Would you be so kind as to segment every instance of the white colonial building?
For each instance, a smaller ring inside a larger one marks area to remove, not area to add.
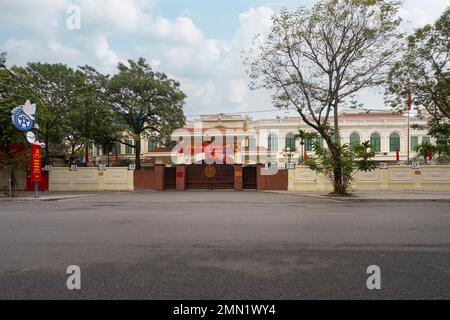
[[[288,147],[294,154],[294,161],[301,159],[303,151],[309,155],[313,153],[311,142],[306,140],[303,147],[295,136],[300,129],[312,132],[313,130],[298,117],[290,117],[274,119],[250,120],[244,117],[220,114],[204,116],[187,122],[183,130],[173,133],[173,140],[177,141],[188,133],[192,136],[192,141],[188,142],[193,150],[197,148],[196,141],[210,141],[215,139],[217,135],[232,137],[224,140],[224,149],[235,148],[238,141],[242,155],[243,163],[248,163],[246,156],[254,150],[256,146],[269,151],[272,159],[282,165],[286,161],[285,152]],[[385,161],[396,161],[397,148],[401,161],[406,161],[409,155],[410,160],[415,157],[415,147],[425,141],[431,141],[426,131],[411,129],[411,125],[416,124],[425,125],[425,121],[413,116],[408,120],[408,116],[404,114],[394,114],[388,111],[374,111],[368,112],[354,109],[341,112],[339,116],[339,129],[342,142],[348,144],[366,141],[370,141],[376,152],[376,160]],[[142,159],[144,164],[153,164],[158,157],[170,158],[170,150],[163,148],[159,148],[155,141],[144,138],[141,141]],[[117,144],[110,156],[112,161],[127,158],[134,158],[134,149],[124,145]],[[106,160],[100,148],[94,148],[94,157],[101,161]],[[408,121],[410,126],[408,139]],[[237,140],[231,140],[237,135]],[[332,117],[329,123],[333,123]]]

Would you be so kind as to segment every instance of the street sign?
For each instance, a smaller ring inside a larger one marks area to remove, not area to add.
[[[12,115],[12,121],[14,126],[19,130],[25,132],[29,131],[33,128],[35,119],[34,116],[36,109],[36,104],[31,104],[28,99],[25,104],[26,105],[16,107],[11,111]]]
[[[42,162],[41,158],[42,152],[41,146],[36,144],[32,144],[31,147],[31,178],[32,182],[41,182],[42,178]]]
[[[380,163],[379,164],[379,168],[382,169],[388,169],[388,164],[386,162],[382,162]]]
[[[29,143],[32,144],[36,143],[36,138],[35,134],[32,131],[28,131],[26,134],[26,138]]]
[[[297,165],[293,162],[289,162],[285,164],[286,169],[289,170],[295,170],[296,166]]]
[[[420,169],[420,163],[418,162],[413,162],[411,166],[412,166],[412,169],[416,169],[416,170]]]

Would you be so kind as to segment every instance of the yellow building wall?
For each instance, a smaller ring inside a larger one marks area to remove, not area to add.
[[[104,170],[100,170],[97,168],[78,168],[77,171],[72,171],[68,168],[53,168],[49,175],[49,190],[52,191],[134,191],[134,178],[133,171],[120,167],[111,167]]]
[[[356,179],[351,189],[358,190],[405,190],[409,191],[420,190],[450,190],[450,166],[429,165],[431,166],[422,166],[419,170],[413,169],[409,166],[392,166],[387,169],[379,169],[369,172],[357,172],[354,177]],[[299,167],[289,171],[289,190],[299,190],[332,191],[332,184],[323,176],[316,173],[305,167]]]

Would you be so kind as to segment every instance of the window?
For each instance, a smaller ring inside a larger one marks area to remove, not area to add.
[[[400,137],[398,133],[392,133],[390,136],[390,152],[394,152],[398,149],[399,152],[400,150]]]
[[[125,145],[125,153],[128,154],[132,154],[133,152],[133,148],[128,145]],[[133,141],[131,140],[126,140],[126,143],[129,144],[133,145]]]
[[[422,141],[422,143],[430,143],[430,137],[428,136],[423,136]]]
[[[121,144],[118,142],[117,142],[114,144],[113,145],[111,149],[111,153],[114,154],[121,154]]]
[[[248,137],[248,145],[249,149],[254,151],[255,150],[256,150],[257,143],[256,142],[256,138],[254,137]]]
[[[359,145],[360,143],[360,137],[358,133],[355,132],[350,135],[350,147],[354,147]]]
[[[321,136],[317,138],[318,143],[321,148],[325,147],[324,146],[324,141],[323,136],[322,138]]]
[[[442,134],[438,134],[436,138],[436,144],[439,145],[447,145],[447,140],[448,140],[446,136]]]
[[[290,133],[286,136],[285,146],[286,150],[288,148],[290,148],[291,151],[295,151],[296,150],[296,146],[295,144],[296,140],[294,134]]]
[[[305,151],[309,151],[308,152],[312,151],[312,140],[310,139],[304,139],[304,141]]]
[[[372,151],[375,152],[380,152],[381,150],[381,139],[379,134],[377,133],[373,133],[370,138],[370,143],[372,147]]]
[[[417,147],[419,143],[419,140],[417,136],[412,136],[410,142],[410,150],[414,152]]]
[[[151,137],[148,141],[148,152],[153,152],[157,147],[157,143],[156,139],[152,138]]]
[[[276,134],[270,134],[268,138],[268,151],[271,152],[277,152],[278,150],[278,138]]]

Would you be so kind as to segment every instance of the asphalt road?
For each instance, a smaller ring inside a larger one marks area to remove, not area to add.
[[[393,202],[355,203],[309,198],[300,196],[250,192],[167,192],[163,193],[122,193],[50,202],[0,202],[0,299],[279,299],[450,299],[450,216],[449,203],[429,202],[417,203],[397,203]],[[69,291],[66,286],[66,267],[77,264],[81,269],[81,290]],[[368,290],[366,286],[366,268],[377,264],[381,269],[381,290]]]

